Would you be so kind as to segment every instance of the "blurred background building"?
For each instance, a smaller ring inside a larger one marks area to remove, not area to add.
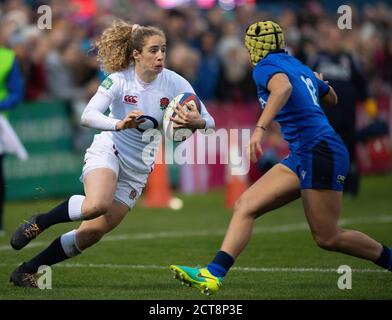
[[[12,156],[7,157],[5,167],[9,200],[74,193],[82,187],[75,182],[81,170],[84,150],[91,143],[94,132],[80,128],[79,120],[82,110],[105,76],[100,70],[91,45],[115,17],[144,25],[156,25],[166,32],[168,45],[167,66],[185,77],[194,87],[198,95],[207,105],[219,128],[253,128],[260,111],[252,78],[252,68],[242,39],[247,26],[257,20],[275,20],[284,28],[287,50],[303,62],[324,73],[342,98],[340,105],[334,111],[327,111],[327,115],[337,131],[344,135],[352,156],[355,185],[349,192],[354,195],[360,193],[359,174],[391,173],[392,119],[392,1],[350,1],[353,17],[351,30],[339,30],[337,26],[339,1],[174,0],[71,0],[67,1],[13,0],[0,0],[0,30],[6,46],[14,50],[25,80],[25,94],[23,103],[10,114],[10,119],[30,155],[29,160],[22,163]],[[226,185],[225,165],[220,164],[183,167],[170,166],[171,181],[173,186],[185,192],[205,191]],[[274,124],[265,143],[265,156],[256,166],[252,166],[248,178],[250,182],[258,178],[262,173],[287,154],[287,148]],[[49,5],[52,12],[52,29],[38,29],[37,22],[42,14],[36,12],[41,5]]]

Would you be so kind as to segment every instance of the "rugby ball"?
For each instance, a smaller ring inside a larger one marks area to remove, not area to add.
[[[163,121],[163,128],[166,138],[178,142],[184,141],[193,135],[196,129],[184,128],[172,128],[175,123],[171,120],[171,116],[175,118],[177,114],[175,110],[177,102],[184,111],[190,112],[186,104],[190,104],[194,106],[198,109],[199,113],[201,112],[201,103],[199,99],[196,94],[187,92],[179,95],[173,98],[165,110]]]

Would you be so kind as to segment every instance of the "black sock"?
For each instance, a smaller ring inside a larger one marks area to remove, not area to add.
[[[50,266],[54,264],[58,263],[69,258],[65,253],[62,247],[60,237],[55,240],[45,249],[23,265],[23,270],[28,273],[32,274],[36,273],[41,265],[45,265]]]
[[[46,229],[52,225],[64,222],[68,222],[72,221],[69,215],[68,206],[68,204],[69,200],[67,200],[62,203],[47,213],[46,214],[42,214],[38,216],[36,222],[39,228],[42,230]]]

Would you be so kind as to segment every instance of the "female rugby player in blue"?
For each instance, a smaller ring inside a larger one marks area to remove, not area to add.
[[[265,21],[252,24],[246,29],[245,42],[254,66],[253,76],[257,87],[258,97],[263,111],[257,123],[249,145],[250,160],[257,161],[257,153],[262,154],[261,141],[268,126],[273,119],[279,122],[285,140],[289,143],[290,155],[272,168],[247,190],[236,202],[232,218],[220,250],[210,264],[201,269],[175,265],[170,266],[176,278],[189,286],[198,288],[201,292],[208,295],[216,292],[222,284],[223,278],[249,241],[255,219],[302,196],[304,211],[314,239],[318,246],[324,249],[343,253],[372,261],[384,268],[392,270],[392,255],[390,249],[361,232],[343,229],[338,226],[338,220],[342,203],[342,192],[349,165],[348,153],[342,139],[334,132],[319,104],[333,107],[337,102],[337,97],[333,88],[323,81],[321,76],[284,51],[284,39],[281,27],[272,21]]]

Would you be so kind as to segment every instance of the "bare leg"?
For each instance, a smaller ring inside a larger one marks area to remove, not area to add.
[[[281,164],[277,164],[241,195],[235,205],[232,218],[227,231],[220,250],[212,261],[205,268],[197,269],[184,266],[172,265],[170,268],[174,274],[175,278],[186,284],[200,289],[203,294],[210,294],[218,291],[221,284],[222,279],[227,273],[240,253],[244,250],[250,239],[255,219],[265,213],[280,207],[300,197],[300,183],[299,179],[295,173],[285,166]]]
[[[220,250],[226,252],[235,258],[243,251],[250,239],[255,219],[265,213],[278,208],[300,197],[300,183],[299,179],[295,173],[285,166],[281,164],[277,164],[272,168],[248,189],[244,192],[236,203],[234,208],[233,215]]]
[[[81,251],[91,246],[96,243],[107,233],[114,229],[118,225],[120,224],[123,219],[126,215],[129,209],[125,205],[120,203],[114,200],[112,204],[107,213],[96,218],[92,220],[83,221],[79,227],[76,232],[76,242],[77,246]]]
[[[328,250],[337,251],[357,257],[370,260],[375,261],[379,258],[382,250],[382,245],[362,232],[351,230],[341,229],[338,225],[338,220],[340,213],[342,198],[342,192],[330,190],[324,190],[306,189],[302,191],[303,204],[306,216],[315,242],[322,248]]]
[[[83,221],[77,231],[73,230],[56,239],[46,248],[30,260],[15,269],[11,276],[11,280],[15,285],[25,287],[37,287],[36,280],[31,275],[37,272],[40,265],[52,265],[73,257],[81,253],[81,251],[98,242],[104,234],[109,232],[119,224],[125,216],[128,211],[128,207],[118,202],[114,201],[109,209],[107,213],[89,221]]]
[[[110,169],[104,168],[100,168],[92,170],[88,173],[84,179],[84,186],[86,197],[83,202],[81,210],[82,215],[84,220],[88,220],[93,219],[97,217],[106,213],[113,202],[114,193],[116,189],[117,179],[115,172]]]
[[[113,170],[106,168],[98,168],[89,172],[84,179],[85,192],[86,196],[78,195],[74,195],[57,206],[48,212],[32,216],[29,220],[19,226],[12,235],[10,243],[15,250],[19,250],[26,246],[30,241],[34,239],[43,231],[53,225],[60,223],[64,223],[72,221],[93,219],[101,215],[106,213],[108,209],[112,204],[117,183],[117,178],[116,174]]]

